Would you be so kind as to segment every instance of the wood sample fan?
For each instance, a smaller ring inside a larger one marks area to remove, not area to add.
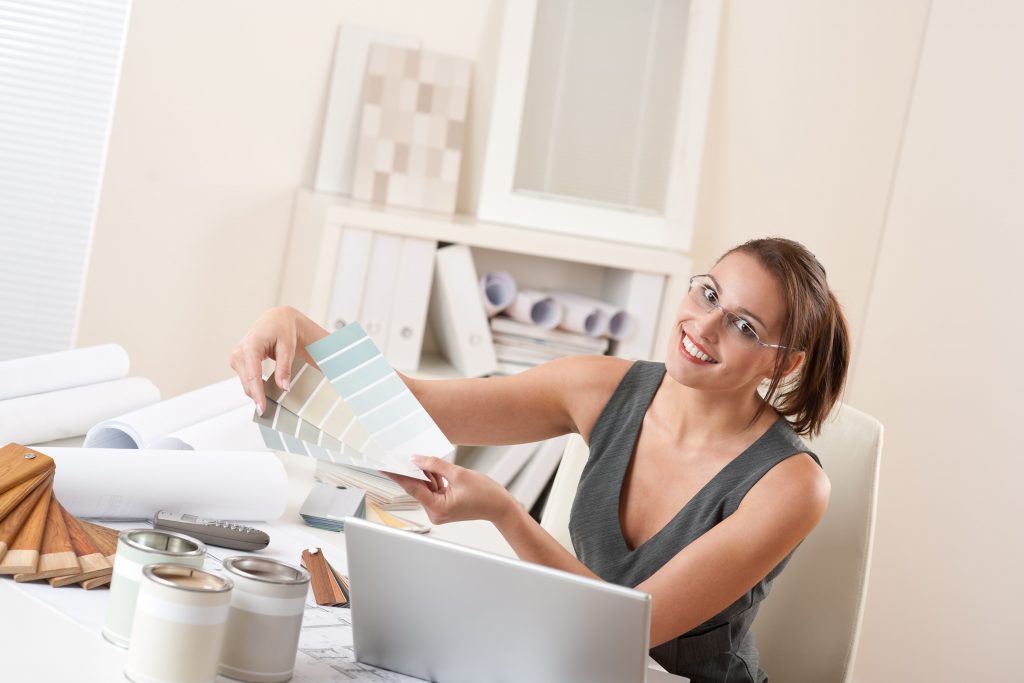
[[[0,575],[12,575],[17,582],[47,580],[53,586],[79,585],[87,589],[108,584],[111,578],[118,531],[76,519],[61,506],[52,492],[56,466],[51,458],[42,453],[11,442],[0,449]]]

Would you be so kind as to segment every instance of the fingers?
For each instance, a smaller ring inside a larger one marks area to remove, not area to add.
[[[265,410],[265,396],[263,388],[261,358],[255,346],[243,340],[233,351],[230,365],[235,371],[246,395],[252,399],[258,413],[262,415]]]
[[[292,366],[295,354],[295,344],[284,339],[279,339],[276,344],[274,357],[276,364],[274,374],[277,384],[282,390],[287,391],[290,389]]]
[[[411,461],[414,465],[422,470],[429,475],[432,473],[451,481],[456,474],[459,468],[455,465],[441,458],[430,456],[412,456]]]
[[[422,505],[427,509],[432,501],[432,492],[429,488],[429,484],[422,480],[381,470],[382,473],[394,481]]]

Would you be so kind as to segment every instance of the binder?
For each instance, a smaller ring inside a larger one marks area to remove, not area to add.
[[[479,282],[469,248],[463,245],[449,245],[437,251],[430,309],[431,324],[442,352],[453,366],[464,376],[480,376],[494,372],[498,366],[486,316],[479,294]]]
[[[632,359],[649,359],[661,349],[655,349],[656,341],[660,346],[661,340],[655,340],[655,333],[657,329],[665,282],[665,276],[644,272],[620,270],[610,270],[606,277],[603,299],[615,304],[623,309],[633,317],[634,327],[630,336],[616,342],[613,351],[614,355]]]
[[[360,312],[359,319],[367,333],[383,352],[386,358],[390,359],[387,344],[392,308],[394,304],[402,243],[403,238],[395,235],[376,233],[373,238]]]
[[[428,308],[437,242],[407,237],[402,240],[396,289],[389,326],[386,354],[393,366],[399,370],[413,371],[418,368]]]
[[[540,496],[547,484],[554,475],[561,460],[569,435],[565,435],[546,440],[541,443],[536,452],[520,473],[515,478],[508,487],[509,492],[528,510],[532,508]]]
[[[360,310],[373,237],[373,233],[367,230],[352,228],[343,228],[339,243],[336,261],[334,278],[327,317],[323,324],[330,330],[337,329],[351,322],[357,321],[360,316]]]
[[[485,474],[504,487],[508,486],[524,468],[539,447],[539,442],[528,443],[505,446],[482,446],[462,448],[458,450],[456,460],[459,465]]]

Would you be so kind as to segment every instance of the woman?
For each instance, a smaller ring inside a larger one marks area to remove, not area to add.
[[[669,671],[690,677],[692,681],[767,681],[749,630],[759,604],[796,547],[824,515],[831,487],[818,461],[797,434],[815,435],[842,391],[849,358],[847,322],[827,284],[824,268],[801,244],[780,238],[750,241],[726,253],[707,275],[695,276],[679,308],[664,363],[633,362],[613,357],[580,356],[553,361],[513,377],[436,381],[403,379],[451,441],[460,444],[507,444],[536,441],[571,432],[579,432],[591,448],[569,522],[577,559],[546,533],[506,491],[484,475],[432,457],[413,460],[432,481],[393,477],[423,505],[433,523],[470,519],[491,520],[521,559],[635,588],[652,594],[651,655]],[[294,310],[283,307],[266,313],[234,351],[232,363],[260,411],[265,404],[258,371],[264,357],[276,357],[278,368],[289,368],[294,353],[327,332]]]

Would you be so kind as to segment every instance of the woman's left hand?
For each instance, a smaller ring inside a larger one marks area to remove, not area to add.
[[[484,474],[458,466],[438,457],[414,456],[411,462],[426,474],[431,481],[426,481],[386,472],[385,473],[423,506],[431,522],[437,524],[455,521],[481,519],[496,523],[518,504],[506,489]]]

